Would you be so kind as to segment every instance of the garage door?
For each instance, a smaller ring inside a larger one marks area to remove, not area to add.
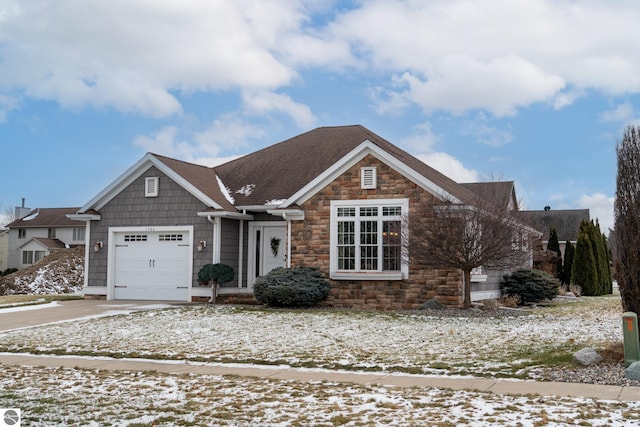
[[[114,292],[114,299],[149,300],[161,300],[184,301],[188,299],[189,271],[189,232],[136,232],[116,233]]]

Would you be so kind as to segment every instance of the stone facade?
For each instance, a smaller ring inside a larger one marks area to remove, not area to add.
[[[417,185],[374,157],[369,155],[309,199],[301,206],[305,213],[305,221],[292,221],[291,232],[291,266],[318,267],[328,278],[330,269],[330,209],[332,200],[356,200],[405,198],[409,200],[409,209],[426,199],[434,199],[432,195]],[[328,302],[331,306],[382,309],[415,309],[429,299],[435,299],[449,307],[461,307],[463,302],[462,281],[462,272],[455,270],[421,270],[409,265],[409,278],[404,280],[365,281],[331,280],[331,292]],[[360,168],[375,166],[377,171],[377,188],[367,190],[360,187]]]

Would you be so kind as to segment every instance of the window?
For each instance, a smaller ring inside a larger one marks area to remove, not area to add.
[[[376,189],[376,167],[362,167],[361,170],[361,189]]]
[[[379,278],[392,280],[401,278],[407,271],[407,266],[402,263],[402,218],[408,207],[408,199],[387,199],[384,200],[333,201],[331,212],[331,272],[332,278],[341,279],[361,278],[363,273],[372,275],[371,279]]]
[[[51,239],[56,239],[56,229],[54,228],[49,228],[48,231],[48,238]]]
[[[159,177],[149,177],[145,178],[145,197],[157,197],[159,193]]]
[[[148,240],[148,236],[146,235],[134,234],[136,235],[131,234],[133,235],[125,235],[124,237],[124,241],[127,242],[137,242],[142,241],[146,242]]]
[[[23,265],[36,263],[42,259],[45,255],[45,251],[23,251],[22,254],[22,263]]]
[[[21,239],[25,239],[26,237],[26,229],[24,228],[19,228],[18,231],[18,238]]]
[[[183,239],[183,235],[181,234],[160,234],[159,237],[159,241],[182,241]]]
[[[85,227],[74,227],[73,230],[73,240],[76,241],[84,241],[85,239]]]

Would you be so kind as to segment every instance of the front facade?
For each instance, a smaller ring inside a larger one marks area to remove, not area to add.
[[[214,168],[208,168],[149,153],[71,217],[84,223],[86,239],[85,296],[89,298],[192,301],[210,297],[211,289],[197,280],[197,272],[207,263],[224,263],[234,268],[235,279],[221,286],[220,297],[231,300],[252,295],[255,279],[277,267],[307,266],[319,268],[331,282],[330,305],[339,306],[396,309],[415,308],[429,299],[436,299],[448,306],[457,307],[462,304],[462,272],[454,270],[417,269],[402,256],[403,221],[419,201],[452,200],[459,204],[472,199],[473,193],[361,126],[345,126],[317,129]]]
[[[85,227],[81,224],[68,218],[67,215],[74,214],[79,208],[73,207],[71,208],[43,208],[31,210],[25,215],[7,225],[9,230],[7,240],[7,268],[14,268],[21,269],[36,263],[53,251],[79,245],[83,245],[85,241]]]

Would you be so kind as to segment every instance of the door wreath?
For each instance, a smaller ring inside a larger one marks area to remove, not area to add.
[[[274,238],[271,238],[270,245],[273,256],[277,256],[281,239],[276,237],[272,237]]]

